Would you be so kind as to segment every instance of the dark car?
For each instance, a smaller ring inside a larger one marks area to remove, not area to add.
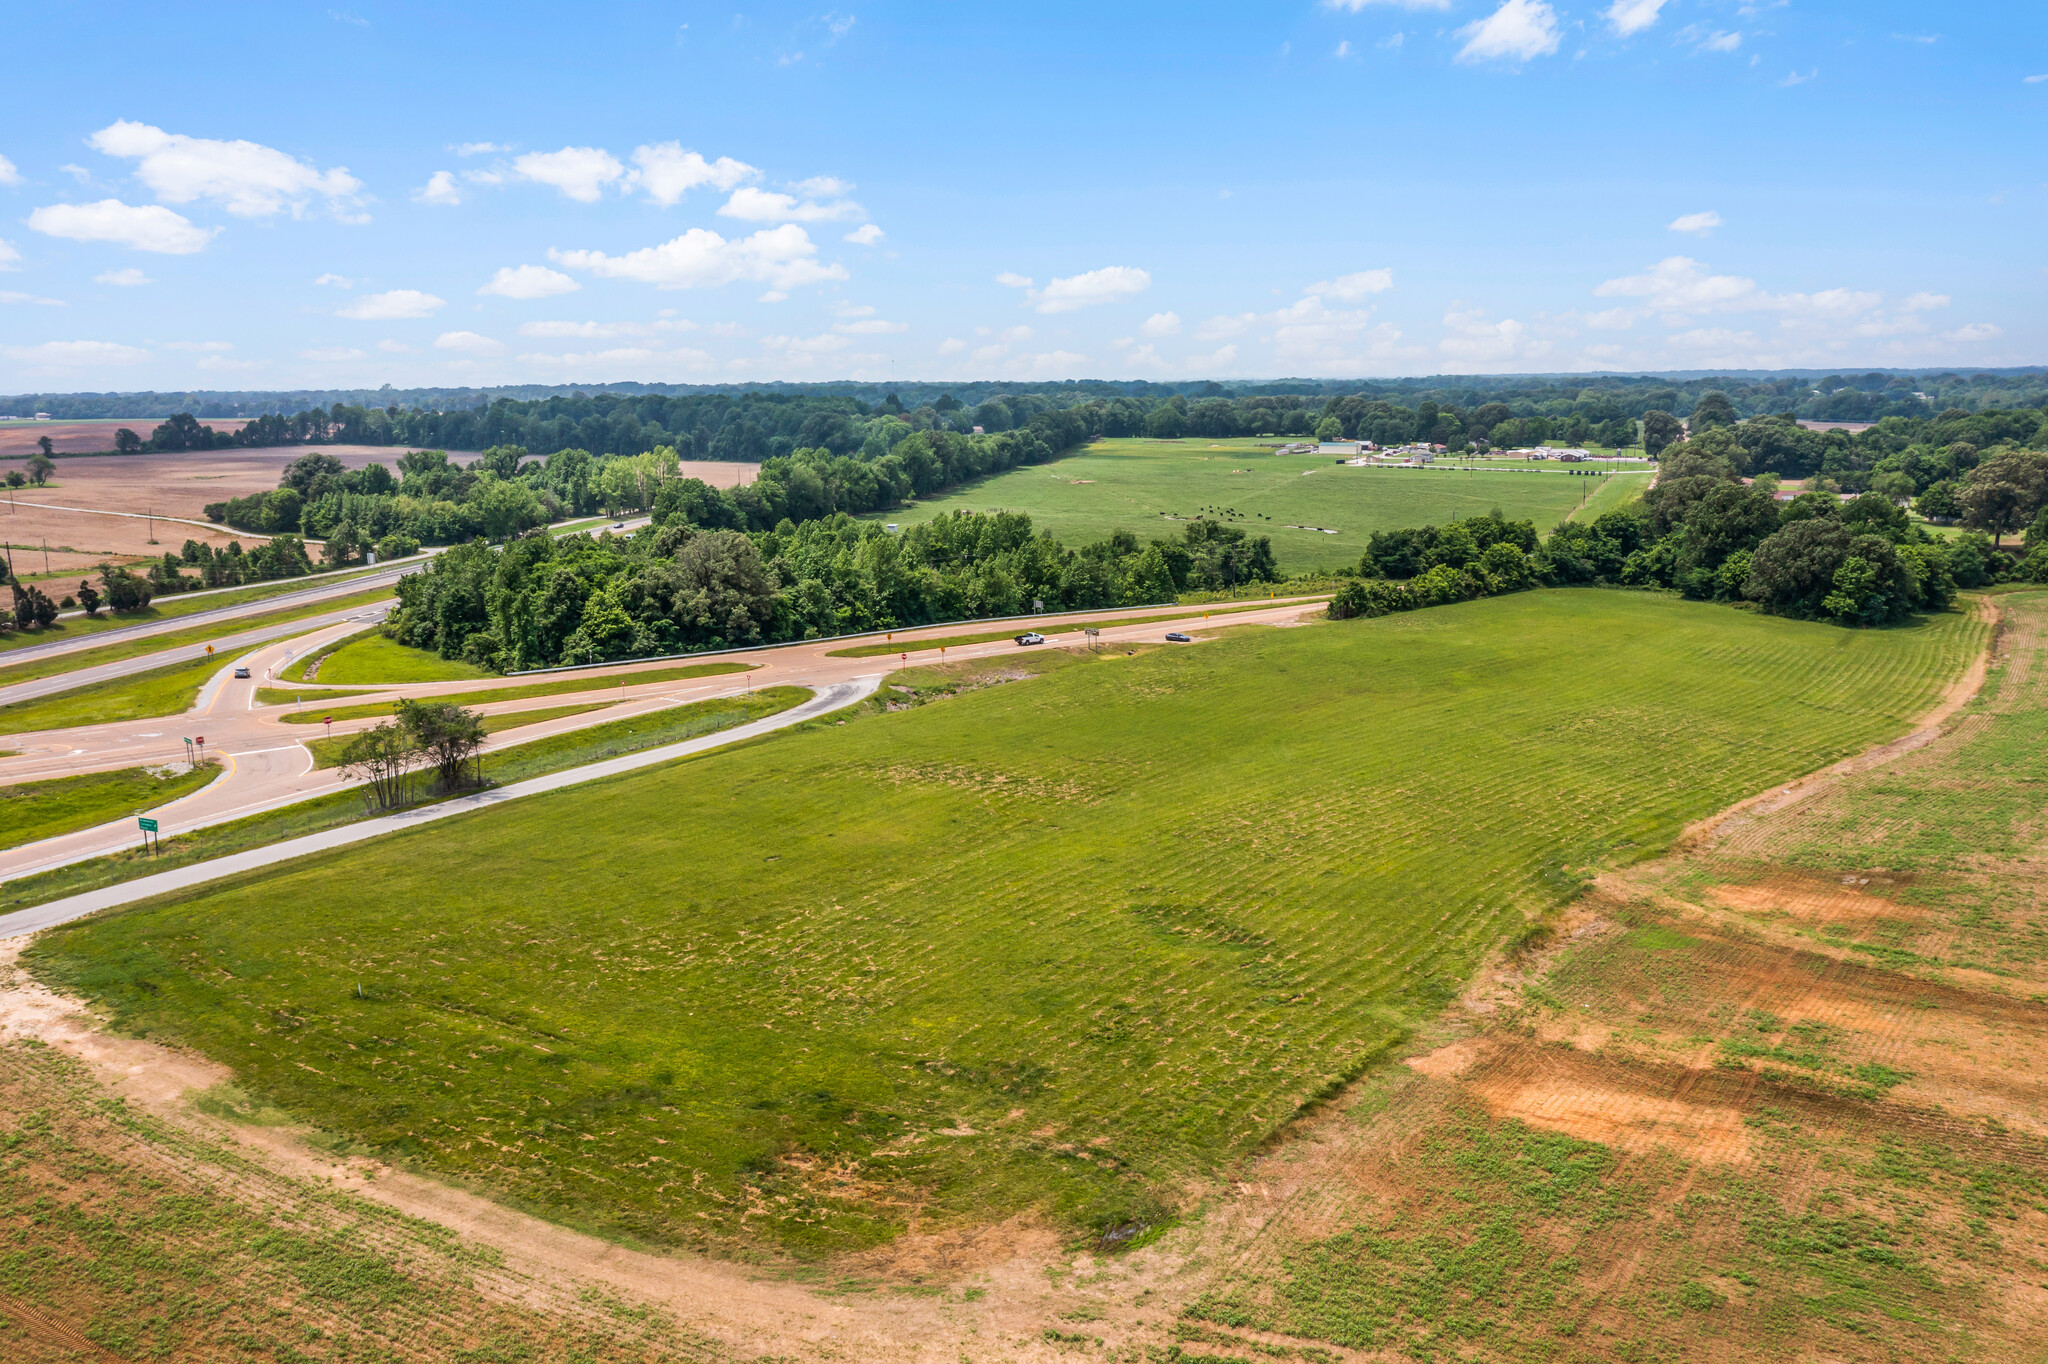
[[[1165,636],[1166,641],[1171,642],[1191,642],[1191,636],[1181,632],[1176,631],[1172,632],[1168,632]]]
[[[1042,644],[1046,642],[1046,637],[1036,632],[1026,632],[1015,636],[1015,642],[1021,646]]]
[[[233,677],[237,679],[248,679],[251,675],[250,669],[245,666],[238,666],[233,671]]]

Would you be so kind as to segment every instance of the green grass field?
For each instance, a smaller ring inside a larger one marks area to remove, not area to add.
[[[8,881],[0,905],[9,909],[33,905],[358,821],[369,815],[359,792],[346,790],[228,823],[182,834],[168,820],[158,856],[127,851]],[[776,686],[739,696],[692,703],[516,745],[485,755],[483,765],[486,780],[501,785],[692,738],[769,716],[810,698],[808,689]],[[330,741],[316,739],[306,745],[315,749]]]
[[[517,685],[437,696],[430,699],[466,706],[545,696],[592,692],[606,688],[685,680],[750,671],[751,664],[723,662],[679,666],[617,676],[598,677],[587,673],[567,675],[548,682]],[[326,719],[343,720],[390,713],[395,703],[383,702],[297,711],[279,718],[290,724],[318,724]],[[279,689],[264,689],[274,696]]]
[[[304,681],[306,668],[317,659],[319,666],[316,681],[322,685],[341,686],[379,684],[384,685],[481,679],[495,676],[484,670],[419,649],[404,646],[373,630],[342,640],[291,667],[281,675],[285,680]]]
[[[1021,468],[871,519],[909,525],[955,510],[1023,512],[1070,547],[1126,529],[1145,539],[1179,533],[1183,519],[1207,513],[1271,536],[1278,565],[1287,574],[1325,571],[1358,563],[1373,532],[1481,515],[1496,507],[1512,519],[1532,519],[1544,534],[1609,483],[1640,489],[1649,479],[1644,473],[1582,478],[1563,465],[1522,462],[1492,470],[1350,468],[1325,455],[1275,456],[1265,440],[1105,440],[1054,463]]]
[[[1032,628],[1028,621],[1019,621],[1005,629],[899,642],[884,641],[830,651],[830,657],[878,657],[911,649],[928,650],[937,647],[954,647],[1011,638]],[[1160,622],[1198,623],[1202,618],[1186,613],[1170,615],[1121,617],[1048,627],[1056,632],[1070,632],[1086,626],[1105,628]],[[1264,606],[1243,606],[1204,613],[1204,617],[1227,615],[1264,609]]]
[[[207,764],[174,775],[140,767],[42,781],[0,786],[0,848],[11,848],[96,825],[156,807],[204,787],[221,773],[218,766]]]
[[[607,701],[599,701],[485,716],[482,728],[486,734],[495,734],[529,725],[606,708],[615,703]],[[332,768],[341,764],[343,753],[353,736],[337,736],[329,738],[316,738],[305,741],[305,745],[314,755],[316,769]]]
[[[1168,1219],[1188,1179],[1217,1175],[1434,1015],[1491,947],[1576,892],[1595,868],[1661,849],[1692,818],[1901,731],[1983,643],[1984,628],[1959,613],[1894,631],[1850,631],[1640,593],[1545,591],[1363,621],[1281,630],[1245,626],[1211,645],[1066,659],[1050,674],[890,712],[816,722],[762,742],[494,810],[49,932],[32,948],[33,970],[105,1003],[122,1026],[174,1038],[234,1067],[248,1089],[321,1128],[580,1224],[661,1244],[753,1245],[809,1256],[872,1245],[902,1232],[1036,1208],[1066,1227],[1132,1228]]]
[[[0,734],[13,734],[181,714],[191,709],[207,679],[227,665],[227,655],[175,663],[123,678],[108,680],[34,700],[0,706]]]

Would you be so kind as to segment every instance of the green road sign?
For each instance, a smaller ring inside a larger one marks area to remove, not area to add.
[[[155,818],[139,817],[138,822],[141,830],[147,832],[156,832],[158,828],[158,822]]]

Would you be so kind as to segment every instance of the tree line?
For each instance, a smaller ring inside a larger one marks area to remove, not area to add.
[[[453,547],[398,583],[399,605],[383,628],[396,641],[490,669],[511,671],[816,638],[962,619],[1167,602],[1183,592],[1277,580],[1270,538],[1210,520],[1189,522],[1176,536],[1144,542],[1126,531],[1076,549],[1063,546],[1021,514],[953,512],[896,533],[841,513],[758,531],[702,526],[672,508],[661,522],[628,535],[522,536],[498,548],[479,541]]]
[[[1970,488],[1997,488],[1993,500],[2027,525],[2022,558],[2004,552],[1992,536],[1979,532],[1943,539],[1911,520],[1895,498],[1870,491],[1847,500],[1832,491],[1805,491],[1783,500],[1773,474],[1744,480],[1736,447],[1724,429],[1712,429],[1667,451],[1657,482],[1639,503],[1587,522],[1564,522],[1539,543],[1533,524],[1490,517],[1374,534],[1354,580],[1333,598],[1332,617],[1371,616],[1541,586],[1598,585],[1672,589],[1692,599],[1726,602],[1794,617],[1860,625],[1894,625],[1913,613],[1945,610],[1959,588],[1982,587],[2009,578],[2048,583],[2048,453],[2010,449],[1976,467]]]

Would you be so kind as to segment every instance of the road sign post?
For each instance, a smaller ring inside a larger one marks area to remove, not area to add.
[[[156,851],[160,850],[160,842],[157,838],[159,827],[157,819],[149,817],[138,816],[138,824],[143,836],[144,847],[154,855]],[[152,848],[153,840],[157,842],[158,847]]]

